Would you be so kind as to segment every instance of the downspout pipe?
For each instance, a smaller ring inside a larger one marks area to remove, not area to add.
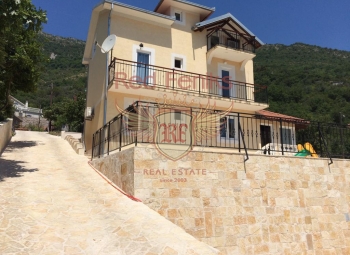
[[[104,108],[103,123],[103,127],[106,125],[107,104],[108,86],[109,65],[109,53],[107,53],[106,56],[106,72],[105,79],[104,98]],[[113,10],[114,5],[115,4],[111,3],[111,9],[108,18],[108,23],[107,36],[111,35],[110,34],[111,16],[111,14]],[[105,143],[106,131],[104,127],[103,130],[104,137],[103,140],[103,144]],[[102,158],[104,154],[104,145],[102,148]]]
[[[107,53],[106,56],[106,75],[105,80],[104,99],[104,113],[103,122],[103,126],[106,125],[106,121],[107,107],[107,103],[108,85],[108,79],[109,69],[108,71],[109,63],[109,53]],[[115,4],[111,3],[111,9],[109,13],[108,22],[107,36],[111,35],[110,34],[111,16],[111,15],[114,5]]]

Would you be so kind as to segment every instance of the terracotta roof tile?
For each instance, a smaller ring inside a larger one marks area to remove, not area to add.
[[[256,112],[257,115],[261,115],[268,118],[279,119],[281,118],[285,120],[294,121],[304,121],[302,122],[306,121],[303,119],[291,116],[282,114],[269,111],[265,110],[261,110]]]

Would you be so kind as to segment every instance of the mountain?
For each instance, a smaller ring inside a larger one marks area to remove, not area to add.
[[[74,98],[77,94],[85,92],[87,77],[87,72],[86,68],[82,63],[82,58],[85,46],[85,42],[77,39],[50,35],[50,34],[43,33],[38,37],[43,46],[42,51],[47,58],[47,62],[43,64],[43,71],[37,86],[37,91],[33,93],[18,92],[13,96],[15,97],[23,102],[29,101],[29,107],[40,107],[45,108],[50,105],[51,89],[51,84],[53,84],[52,97],[53,102],[58,102],[63,100],[63,98]]]
[[[296,43],[289,46],[278,44],[265,45],[258,50],[254,59],[255,77],[255,84],[268,85],[269,103],[269,110],[311,120],[316,120],[330,122],[340,122],[340,112],[344,115],[342,123],[350,123],[350,52],[318,47],[301,43]],[[50,106],[51,82],[53,86],[53,102],[60,102],[66,97],[71,98],[80,93],[85,93],[87,74],[86,67],[81,64],[85,42],[77,39],[55,36],[43,33],[39,38],[43,45],[43,51],[48,60],[43,67],[43,71],[36,93],[28,93],[20,92],[13,96],[24,102],[28,99],[30,107],[40,107],[44,108]]]
[[[288,46],[280,44],[265,45],[258,50],[254,59],[255,83],[268,86],[269,104],[269,110],[294,116],[311,120],[316,120],[328,122],[340,122],[340,111],[344,116],[342,122],[350,123],[350,52],[297,43],[295,44]]]

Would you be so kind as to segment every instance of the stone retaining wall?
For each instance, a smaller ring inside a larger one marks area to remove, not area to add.
[[[5,122],[1,122],[0,125],[0,157],[2,153],[3,152],[10,141],[12,137],[12,126],[13,120],[11,119],[9,119]]]
[[[104,161],[104,172],[111,173],[112,180],[120,187],[124,187],[150,207],[200,240],[219,249],[225,254],[345,254],[350,254],[350,160],[334,160],[334,164],[329,167],[327,159],[321,159],[252,155],[247,162],[243,163],[243,155],[224,153],[192,152],[185,158],[176,162],[160,157],[155,149],[135,147],[96,161],[99,165]],[[121,170],[125,162],[129,178],[122,179]]]
[[[125,192],[132,195],[134,194],[134,148],[128,149],[104,158],[96,159],[91,164]]]
[[[39,123],[39,118],[33,117],[23,117],[21,118],[22,122],[20,123],[20,127],[25,128],[29,128],[31,126],[38,127],[40,126],[40,129],[45,130],[47,129],[49,125],[49,121],[46,119],[41,117],[40,120],[40,125]]]

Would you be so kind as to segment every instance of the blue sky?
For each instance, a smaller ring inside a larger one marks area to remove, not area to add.
[[[192,0],[194,2],[211,7],[216,7],[216,11],[211,17],[218,16],[230,12],[264,42],[269,44],[280,43],[288,45],[297,42],[337,49],[350,51],[350,0],[281,0],[255,0],[251,1],[243,0],[217,0],[213,1],[205,0]],[[56,35],[81,39],[86,40],[92,8],[101,1],[99,0],[31,0],[35,5],[47,11],[48,15],[48,22],[44,27],[44,32]],[[125,3],[153,11],[159,0],[120,0]]]

